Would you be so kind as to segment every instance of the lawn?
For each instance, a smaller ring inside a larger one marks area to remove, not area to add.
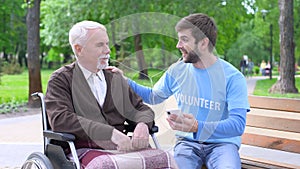
[[[17,104],[27,102],[29,93],[28,92],[29,89],[28,84],[29,86],[28,77],[28,72],[26,69],[23,73],[16,75],[4,75],[1,77],[0,92],[0,104],[7,103],[11,102]],[[46,90],[47,82],[53,70],[42,70],[41,73],[43,92],[47,91]]]
[[[253,93],[254,95],[263,96],[275,97],[288,98],[295,98],[300,99],[300,94],[290,94],[292,93],[286,94],[270,94],[268,91],[271,86],[278,80],[275,78],[271,79],[266,79],[257,81],[256,84],[255,89]],[[300,93],[300,77],[296,77],[298,78],[295,78],[295,83],[296,87]]]

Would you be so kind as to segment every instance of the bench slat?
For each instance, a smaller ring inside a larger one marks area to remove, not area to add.
[[[252,108],[261,108],[274,110],[278,110],[294,112],[300,113],[300,101],[299,99],[295,99],[277,98],[273,98],[261,96],[256,96],[250,95],[248,96],[249,102]]]
[[[300,133],[300,121],[296,119],[292,119],[275,117],[270,117],[253,114],[248,113],[247,116],[247,124],[245,125],[249,126],[263,128],[278,130],[292,132]]]
[[[294,165],[283,163],[279,163],[275,161],[272,161],[259,158],[255,158],[241,155],[242,167],[242,168],[249,169],[259,169],[263,168],[268,169],[270,168],[275,169],[294,169],[300,167]]]
[[[257,148],[261,147],[269,149],[278,150],[282,151],[282,153],[289,153],[287,152],[300,154],[300,99],[280,98],[276,98],[261,96],[257,96],[249,95],[248,97],[251,109],[251,110],[247,115],[247,121],[245,133],[242,136],[242,144],[252,146]],[[252,169],[261,168],[299,168],[299,166],[290,165],[281,160],[270,158],[268,153],[257,158],[248,156],[254,150],[250,149],[252,150],[248,153],[241,154],[242,168]],[[268,157],[266,159],[263,157]]]
[[[256,134],[250,133],[244,133],[242,137],[242,144],[244,144],[256,146],[273,149],[286,151],[289,152],[300,153],[300,141],[296,140],[287,139],[283,138],[279,138],[263,135]]]

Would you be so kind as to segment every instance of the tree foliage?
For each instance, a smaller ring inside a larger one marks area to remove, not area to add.
[[[26,27],[25,18],[26,10],[22,8],[22,6],[23,2],[19,0],[12,0],[8,1],[5,1],[1,2],[0,11],[1,20],[0,21],[1,22],[0,27],[0,35],[1,33],[0,40],[0,53],[2,53],[2,57],[6,60],[4,61],[10,62],[14,59],[17,60],[17,54],[21,53],[25,53],[26,45]]]
[[[153,31],[152,36],[146,34],[149,32],[142,32],[142,44],[147,50],[150,47],[166,50],[174,55],[180,54],[175,50],[177,34],[174,30],[175,23],[182,17],[192,13],[199,12],[206,13],[214,18],[217,23],[219,31],[217,46],[217,53],[220,55],[225,55],[227,51],[237,39],[241,31],[239,28],[241,24],[248,21],[254,15],[247,14],[247,10],[242,4],[243,0],[221,1],[217,0],[209,1],[203,0],[199,1],[159,0],[154,1],[142,0],[134,0],[128,1],[125,5],[123,0],[118,0],[112,1],[108,0],[104,0],[99,3],[98,1],[84,0],[80,1],[48,0],[42,2],[42,26],[41,35],[44,39],[45,44],[60,48],[64,48],[68,46],[67,37],[70,26],[79,21],[86,19],[98,21],[111,28],[111,23],[116,23],[114,32],[110,32],[110,36],[114,36],[118,42],[113,42],[112,46],[119,45],[123,51],[130,49],[131,51],[122,53],[127,53],[138,52],[133,50],[133,39],[125,34],[134,36],[134,32],[139,25],[139,30],[147,30],[156,23],[161,24]],[[160,33],[161,27],[168,27],[171,36]],[[160,15],[171,15],[176,20],[161,20]],[[117,23],[120,19],[124,21],[124,17],[132,19],[129,23]],[[146,60],[155,60],[147,58],[152,57],[145,53]],[[150,12],[157,15],[144,15]],[[132,24],[137,21],[142,22],[137,24]],[[148,63],[148,66],[156,64],[154,63]],[[125,56],[120,56],[122,60]],[[148,24],[144,21],[149,21]],[[150,21],[154,24],[149,23]]]

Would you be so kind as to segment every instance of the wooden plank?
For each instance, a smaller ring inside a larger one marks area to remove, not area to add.
[[[294,140],[282,138],[268,136],[264,135],[249,133],[244,133],[242,136],[242,144],[244,144],[256,146],[273,149],[285,151],[289,152],[300,153],[300,141],[298,140]]]
[[[256,96],[250,95],[248,97],[251,109],[251,110],[247,115],[247,124],[245,132],[242,137],[242,144],[244,144],[278,150],[295,153],[300,153],[300,111],[300,99],[275,98],[260,96]],[[300,168],[300,166],[297,166],[276,161],[276,159],[271,161],[259,158],[249,157],[245,155],[241,155],[242,164],[242,168],[256,169],[257,168]]]
[[[262,168],[267,169],[271,168],[274,169],[291,169],[300,168],[300,166],[290,165],[292,164],[281,163],[274,161],[267,160],[259,158],[255,158],[243,155],[241,155],[242,167],[242,168],[253,169],[257,169]]]
[[[272,110],[264,109],[255,108],[251,108],[250,112],[246,113],[248,114],[252,114],[266,116],[271,117],[269,118],[273,117],[286,118],[299,120],[300,122],[300,113],[291,112],[285,111]]]
[[[255,127],[271,129],[278,130],[300,133],[300,121],[296,119],[292,119],[275,117],[270,117],[253,114],[249,114],[251,113],[247,114],[247,126],[251,126]]]
[[[280,110],[294,112],[300,113],[300,99],[282,98],[276,98],[261,96],[257,96],[249,95],[248,97],[250,105],[250,107],[257,108],[261,108],[275,110]]]
[[[290,139],[300,141],[300,135],[299,133],[291,132],[282,131],[276,130],[267,129],[254,127],[248,126],[246,126],[245,133],[257,134],[273,137],[281,138],[286,139]]]

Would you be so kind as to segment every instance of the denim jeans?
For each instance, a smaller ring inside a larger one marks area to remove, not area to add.
[[[228,143],[200,143],[195,141],[179,140],[174,148],[174,157],[176,161],[179,168],[182,169],[201,169],[201,166],[205,164],[208,169],[226,169],[224,168],[233,169],[241,169],[241,162],[238,150],[238,146],[234,144]]]

